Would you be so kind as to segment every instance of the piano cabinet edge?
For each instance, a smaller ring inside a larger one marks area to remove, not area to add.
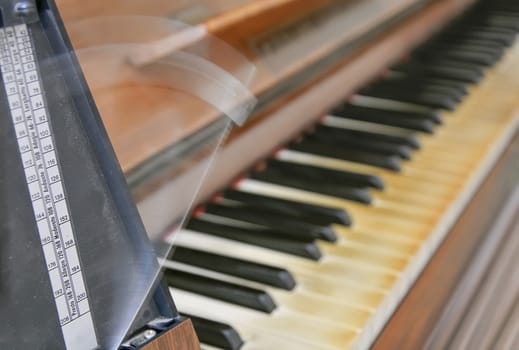
[[[190,319],[186,319],[178,325],[142,348],[142,350],[200,350],[200,345],[196,333]]]
[[[517,132],[509,145],[453,227],[445,240],[417,280],[373,345],[371,350],[396,349],[420,349],[425,347],[453,294],[460,285],[462,278],[476,257],[476,252],[486,243],[486,238],[497,225],[495,220],[508,201],[514,187],[518,187],[519,177],[517,170],[519,166],[519,136]],[[511,221],[519,222],[519,217]]]

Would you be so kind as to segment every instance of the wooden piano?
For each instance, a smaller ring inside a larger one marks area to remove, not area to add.
[[[516,233],[519,146],[516,134],[519,118],[519,47],[514,42],[519,26],[519,5],[511,0],[347,0],[134,1],[86,2],[63,0],[57,2],[77,49],[108,34],[104,29],[85,34],[74,24],[98,16],[144,15],[177,18],[226,42],[255,64],[258,72],[250,88],[259,101],[247,124],[229,136],[197,199],[197,208],[184,230],[174,233],[175,245],[165,276],[179,310],[192,318],[203,348],[246,349],[319,349],[518,348],[518,286],[512,265]],[[164,117],[178,102],[163,85],[124,85],[92,91],[150,234],[168,239],[176,219],[172,209],[185,177],[200,170],[197,166],[179,171],[173,165],[179,152],[188,152],[200,135],[222,127],[222,116],[193,110],[187,134],[171,135],[167,118],[141,117],[147,108]],[[124,110],[110,108],[114,100],[124,100]],[[87,79],[94,79],[95,69],[86,69]],[[197,36],[184,45],[196,45]]]

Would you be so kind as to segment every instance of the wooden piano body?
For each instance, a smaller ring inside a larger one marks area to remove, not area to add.
[[[243,172],[315,124],[318,119],[368,83],[384,76],[390,66],[400,61],[413,49],[442,28],[476,1],[468,0],[408,1],[340,1],[324,0],[206,1],[193,5],[186,2],[140,1],[78,4],[75,0],[58,1],[66,24],[102,15],[141,15],[164,16],[177,12],[205,19],[203,23],[208,32],[230,44],[258,66],[258,75],[251,88],[259,100],[259,106],[246,126],[231,134],[197,200],[205,201],[240,176]],[[437,160],[440,169],[452,159],[462,161],[463,157],[478,154],[469,167],[451,166],[464,179],[451,186],[452,194],[426,227],[430,235],[411,256],[412,263],[404,270],[384,301],[374,310],[372,319],[353,341],[361,349],[372,345],[376,349],[401,348],[413,349],[446,344],[453,335],[446,330],[445,322],[449,315],[460,321],[467,307],[453,305],[449,300],[466,300],[474,297],[472,285],[483,278],[487,267],[472,268],[481,254],[496,256],[500,242],[488,241],[494,220],[510,227],[518,212],[514,200],[517,177],[510,175],[517,163],[518,150],[516,132],[519,103],[512,98],[519,95],[519,55],[516,50],[505,58],[507,67],[492,73],[485,87],[471,91],[472,97],[453,118],[466,119],[478,111],[503,114],[493,137],[482,143],[481,151],[459,150],[460,155],[443,161],[434,156],[419,160],[433,166]],[[173,220],[168,212],[168,206],[182,186],[182,181],[171,175],[177,172],[165,163],[186,135],[174,137],[163,131],[169,126],[166,120],[140,117],[144,108],[167,110],[172,107],[167,91],[156,86],[131,86],[112,91],[93,92],[123,167],[133,188],[141,213],[152,235],[163,234]],[[187,131],[194,134],[217,123],[220,116],[212,114],[200,118]],[[341,20],[335,37],[317,37],[313,31],[329,34],[330,29],[321,23],[331,19],[333,10]],[[109,114],[110,99],[107,95],[123,99],[127,107],[122,114]],[[147,138],[134,138],[136,130],[154,130]],[[71,30],[71,39],[81,47],[82,35]],[[369,220],[369,212],[360,209],[360,220]],[[195,166],[183,175],[200,172],[201,168]],[[472,284],[462,278],[470,272]],[[487,108],[487,103],[497,103],[496,107]],[[435,142],[424,136],[427,144]]]

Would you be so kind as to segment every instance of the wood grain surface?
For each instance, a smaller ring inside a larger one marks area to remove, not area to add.
[[[186,320],[167,333],[161,336],[156,340],[144,347],[143,350],[200,350],[200,345],[191,321],[190,320]]]

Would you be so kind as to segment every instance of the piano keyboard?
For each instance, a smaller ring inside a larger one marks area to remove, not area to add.
[[[180,310],[192,318],[204,347],[230,349],[324,349],[365,348],[369,346],[440,243],[517,128],[519,85],[519,47],[514,45],[519,26],[519,5],[511,0],[481,1],[465,15],[414,52],[403,62],[389,69],[383,79],[372,83],[317,122],[314,127],[255,167],[250,172],[196,211],[183,232],[176,237],[176,249],[167,264],[165,275]]]

